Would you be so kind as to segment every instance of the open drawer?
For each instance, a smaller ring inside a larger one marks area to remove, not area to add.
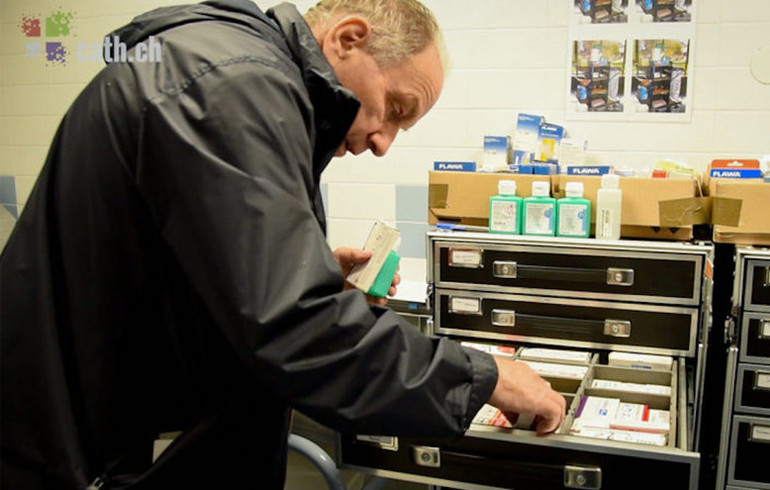
[[[530,428],[520,428],[519,421],[502,425],[498,416],[482,409],[463,438],[454,441],[362,436],[344,436],[340,438],[340,447],[346,466],[381,475],[457,488],[559,489],[566,488],[605,489],[647,489],[657,486],[681,489],[696,488],[700,456],[692,451],[687,429],[690,422],[687,399],[685,363],[676,359],[669,370],[647,370],[605,365],[598,355],[593,355],[582,378],[575,379],[575,363],[565,366],[565,374],[544,375],[554,388],[566,397],[568,405],[565,421],[556,434],[539,438]],[[628,405],[643,405],[669,414],[667,428],[659,427],[653,430],[661,439],[654,445],[647,436],[653,432],[630,430],[626,427],[616,430],[594,430],[590,436],[582,435],[575,427],[585,414],[580,412],[588,398],[608,400],[617,399]],[[644,386],[654,389],[640,392]]]

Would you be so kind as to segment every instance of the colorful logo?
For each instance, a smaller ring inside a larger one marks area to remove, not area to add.
[[[74,12],[60,9],[44,18],[40,15],[22,15],[19,25],[22,33],[28,38],[35,38],[39,40],[27,41],[25,55],[27,57],[40,57],[45,56],[46,66],[66,65],[69,51],[62,40],[47,40],[51,38],[62,38],[70,36],[73,30]],[[46,37],[45,41],[40,39]],[[45,28],[43,33],[43,24]]]

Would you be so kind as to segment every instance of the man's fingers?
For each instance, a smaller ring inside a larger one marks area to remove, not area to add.
[[[539,435],[543,435],[553,432],[559,428],[565,416],[566,408],[566,402],[563,396],[553,391],[548,395],[543,407],[544,409],[539,418],[536,424],[536,430]]]

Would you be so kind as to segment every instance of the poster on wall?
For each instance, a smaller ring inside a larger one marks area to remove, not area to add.
[[[691,116],[692,72],[693,50],[695,35],[695,0],[567,0],[571,7],[570,31],[568,49],[568,77],[566,119],[601,120],[667,121],[676,122],[690,121]]]

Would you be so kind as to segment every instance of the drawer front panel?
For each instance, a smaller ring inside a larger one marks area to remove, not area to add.
[[[742,362],[764,363],[770,364],[770,314],[744,312],[741,334],[741,356],[740,358]]]
[[[746,301],[745,308],[750,310],[754,309],[760,311],[770,311],[770,260],[748,260],[747,267],[747,279],[746,284],[747,290],[745,295]]]
[[[672,304],[699,304],[700,276],[702,269],[702,257],[696,255],[648,254],[637,252],[632,255],[613,255],[613,251],[575,250],[554,253],[541,250],[531,251],[514,249],[510,246],[484,244],[478,245],[437,243],[437,256],[436,286],[486,288],[496,291],[521,292],[537,291],[555,295],[616,299],[624,299]]]
[[[399,451],[389,451],[345,437],[341,445],[343,463],[357,467],[382,469],[406,475],[419,475],[435,482],[461,482],[463,486],[482,485],[499,488],[515,488],[519,490],[542,490],[572,488],[627,489],[646,489],[658,487],[684,489],[697,488],[698,454],[679,452],[675,455],[630,449],[604,448],[599,444],[574,444],[568,448],[551,445],[532,444],[467,436],[457,440],[439,440],[399,439]],[[426,450],[433,456],[425,457]]]
[[[764,415],[770,415],[770,366],[764,365],[744,364],[740,364],[738,369],[737,380],[736,404],[735,409],[740,412],[754,413]]]
[[[470,292],[438,290],[436,294],[434,329],[438,333],[500,340],[529,341],[549,345],[567,345],[592,348],[598,347],[637,352],[652,352],[685,355],[694,355],[698,309],[573,300],[513,295],[486,294]]]
[[[768,463],[770,459],[770,418],[756,417],[735,416],[733,420],[731,443],[732,453],[730,459],[728,482],[733,485],[755,488],[770,489],[770,471],[768,471]]]

